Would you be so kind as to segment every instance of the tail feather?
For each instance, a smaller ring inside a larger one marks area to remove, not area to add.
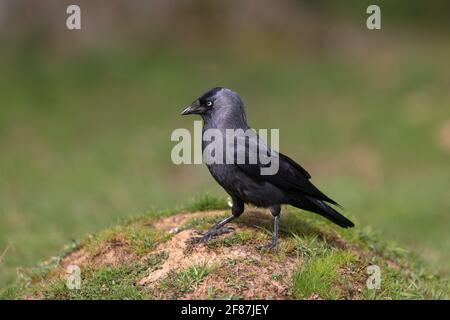
[[[295,199],[291,204],[299,208],[319,214],[324,217],[328,219],[338,225],[344,228],[354,227],[354,223],[345,217],[337,211],[323,201],[319,200],[306,196],[299,199]]]

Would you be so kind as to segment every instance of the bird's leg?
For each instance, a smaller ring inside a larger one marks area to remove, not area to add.
[[[277,249],[278,243],[279,224],[280,214],[281,209],[280,206],[274,206],[269,209],[274,217],[274,230],[272,240],[270,243],[263,245],[258,246],[257,248],[261,250],[274,251]]]
[[[205,232],[194,231],[194,234],[195,233],[201,236],[197,237],[192,237],[187,240],[191,243],[206,242],[212,239],[213,237],[221,235],[227,233],[229,233],[235,230],[233,227],[228,227],[224,225],[228,223],[236,218],[233,214],[223,220],[215,224],[215,225]]]
[[[192,237],[188,239],[188,242],[193,243],[206,242],[210,240],[214,237],[222,234],[229,233],[236,230],[232,227],[225,226],[226,224],[240,216],[244,210],[244,204],[240,199],[233,198],[232,215],[217,223],[207,231],[202,233],[198,231],[194,232],[201,236],[197,237]]]

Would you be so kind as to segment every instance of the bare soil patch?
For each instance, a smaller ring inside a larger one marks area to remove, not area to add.
[[[152,287],[169,275],[185,269],[193,265],[207,265],[211,267],[215,267],[215,271],[208,275],[197,288],[181,297],[185,299],[202,299],[209,296],[210,298],[222,297],[263,298],[273,298],[284,299],[288,297],[291,276],[296,264],[296,256],[285,256],[281,258],[271,253],[264,253],[257,250],[255,242],[250,240],[242,244],[234,244],[230,246],[217,246],[211,247],[206,244],[191,245],[186,242],[192,235],[193,229],[186,229],[173,236],[171,240],[158,246],[156,252],[168,252],[168,257],[157,270],[149,270],[149,274],[140,280],[141,285]],[[162,219],[154,223],[153,226],[167,230],[173,230],[187,221],[191,218],[204,216],[208,217],[221,215],[224,211],[211,211],[188,214],[182,214]],[[229,224],[239,232],[255,232],[254,228],[233,223]],[[252,210],[251,215],[261,215],[260,211]],[[221,235],[218,240],[223,239],[232,235]]]
[[[450,120],[448,120],[442,124],[438,129],[437,136],[440,147],[448,152],[450,152]]]

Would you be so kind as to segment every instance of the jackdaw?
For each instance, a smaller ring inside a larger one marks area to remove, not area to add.
[[[268,244],[262,247],[269,250],[276,249],[278,241],[278,233],[281,205],[286,204],[319,214],[344,228],[353,227],[353,223],[329,205],[339,206],[337,202],[328,197],[310,182],[311,176],[303,167],[287,156],[270,149],[256,133],[244,135],[243,139],[238,139],[242,132],[250,132],[243,103],[238,94],[224,87],[216,87],[206,92],[189,106],[182,111],[181,115],[198,114],[203,118],[203,135],[202,144],[203,156],[205,160],[205,149],[209,148],[211,143],[216,143],[216,148],[212,148],[217,156],[215,161],[205,161],[210,172],[216,181],[222,186],[232,199],[232,215],[214,225],[211,229],[203,233],[197,232],[201,236],[191,237],[190,242],[205,242],[220,234],[231,232],[234,229],[224,225],[238,217],[244,212],[244,204],[248,203],[260,207],[268,208],[274,217],[274,231],[272,241]],[[263,174],[263,170],[268,168],[269,164],[259,156],[264,153],[270,157],[269,159],[278,161],[276,173]],[[231,139],[232,150],[231,161],[225,147],[230,146],[230,141],[224,141],[230,136],[230,132],[241,132]],[[213,140],[210,133],[206,138],[208,130],[222,134],[222,139],[215,135]],[[242,152],[246,161],[237,161]],[[257,145],[256,149],[250,147]]]

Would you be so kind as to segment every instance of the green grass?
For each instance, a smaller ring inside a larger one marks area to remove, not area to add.
[[[130,246],[132,250],[137,256],[141,256],[154,248],[158,242],[163,242],[169,239],[170,235],[160,230],[156,230],[148,226],[136,224],[114,227],[105,230],[94,236],[89,236],[84,244],[87,249],[88,250],[93,253],[98,252],[105,243],[113,242],[117,239]]]
[[[192,212],[197,211],[202,211],[222,209],[228,209],[230,208],[227,201],[224,197],[220,197],[212,195],[208,193],[204,193],[195,197],[184,207],[184,210]]]
[[[188,229],[193,228],[200,231],[204,231],[208,229],[213,225],[218,222],[224,219],[225,215],[219,217],[215,216],[209,217],[205,216],[199,217],[194,217],[185,222],[181,227],[180,225],[180,230],[184,230]]]
[[[344,266],[352,261],[352,257],[351,253],[343,251],[344,252],[330,252],[323,256],[312,260],[303,266],[294,274],[293,283],[293,294],[295,298],[300,299],[308,298],[313,294],[318,294],[321,298],[328,299],[340,299],[340,291],[337,285],[340,276],[337,269]]]
[[[122,299],[142,299],[147,298],[150,296],[137,287],[132,285],[133,273],[136,271],[130,267],[123,267],[117,268],[109,267],[105,267],[99,270],[84,270],[84,275],[88,280],[81,290],[71,290],[67,289],[65,281],[60,281],[48,287],[48,291],[43,293],[45,299],[109,299],[117,300]]]
[[[173,208],[198,194],[211,193],[211,199],[190,204],[189,210],[204,210],[214,207],[227,208],[224,194],[203,166],[174,166],[170,160],[170,134],[174,128],[184,127],[192,130],[193,118],[179,117],[180,108],[211,86],[226,85],[239,92],[245,100],[250,124],[256,128],[280,128],[281,150],[306,166],[321,189],[344,205],[348,214],[357,221],[357,229],[371,226],[384,239],[392,240],[417,253],[443,274],[448,274],[450,262],[449,210],[450,170],[449,151],[444,149],[439,141],[439,129],[450,117],[450,99],[448,92],[450,65],[447,58],[450,50],[443,42],[417,48],[417,43],[409,44],[408,50],[392,52],[391,47],[377,43],[374,54],[391,57],[385,61],[374,56],[354,59],[338,53],[331,58],[320,54],[293,59],[282,56],[264,58],[252,52],[239,56],[225,52],[218,56],[207,51],[178,54],[162,51],[103,49],[74,56],[53,56],[27,50],[8,49],[0,53],[0,67],[3,75],[0,79],[0,255],[9,247],[0,264],[0,287],[15,282],[17,267],[29,267],[60,250],[64,244],[104,229],[141,212],[158,214],[161,208]],[[136,251],[144,251],[153,244],[136,234]],[[313,230],[295,230],[300,236]],[[309,214],[300,215],[307,221]]]
[[[143,261],[137,261],[126,265],[97,267],[89,266],[82,268],[81,275],[82,280],[80,289],[68,289],[66,277],[52,278],[43,285],[42,284],[45,279],[49,275],[48,271],[64,272],[56,264],[44,274],[41,273],[37,274],[35,269],[32,269],[23,275],[28,279],[19,285],[10,287],[0,293],[0,299],[16,299],[22,297],[25,289],[28,292],[34,292],[38,298],[44,299],[59,300],[73,299],[78,300],[88,299],[101,300],[109,300],[152,299],[152,291],[136,283],[136,279],[149,270],[156,268],[168,257],[165,251],[151,255]]]
[[[161,291],[167,299],[168,298],[175,299],[185,293],[195,290],[200,284],[206,276],[215,270],[216,266],[204,263],[202,264],[189,266],[188,268],[175,272],[170,273],[167,277],[161,280],[154,292]]]
[[[237,245],[241,245],[244,244],[253,239],[254,239],[255,234],[250,231],[239,231],[235,232],[232,232],[228,237],[217,239],[219,238],[213,239],[207,243],[207,247],[211,249],[214,248],[223,247],[221,246],[230,247]]]

